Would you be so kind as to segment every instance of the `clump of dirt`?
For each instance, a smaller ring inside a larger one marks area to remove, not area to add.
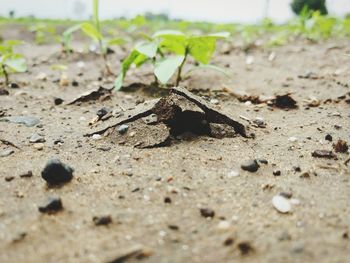
[[[183,138],[189,135],[200,136],[208,136],[217,138],[241,136],[246,137],[250,137],[247,133],[246,128],[244,125],[217,111],[210,106],[202,99],[183,88],[175,87],[170,90],[169,95],[158,100],[153,101],[153,103],[146,102],[139,106],[136,111],[128,112],[108,126],[87,135],[102,134],[111,137],[113,141],[117,141],[120,144],[132,145],[141,148],[146,148],[169,145],[170,141],[175,138]],[[128,132],[121,132],[120,127],[125,124],[129,125],[125,127]]]

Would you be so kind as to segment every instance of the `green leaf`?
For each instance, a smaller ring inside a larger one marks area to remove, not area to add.
[[[184,60],[185,56],[175,56],[164,59],[160,62],[156,63],[154,73],[159,80],[162,84],[166,84],[173,75]]]
[[[95,27],[98,32],[100,32],[99,15],[99,0],[93,0],[93,22]]]
[[[172,36],[176,36],[186,38],[185,33],[184,35],[181,31],[173,30],[162,30],[155,32],[152,37],[154,38],[163,37]]]
[[[151,42],[142,42],[136,45],[135,49],[140,53],[150,58],[152,58],[156,56],[159,43],[159,41],[155,40]]]
[[[121,38],[112,38],[114,39],[110,39],[107,41],[107,45],[110,46],[117,45],[121,45],[125,43],[126,41],[125,39]]]
[[[188,50],[190,55],[197,61],[204,64],[208,64],[213,55],[214,52],[216,47],[216,38],[212,37],[205,36],[201,37],[193,37],[189,38],[188,43]]]
[[[86,22],[87,23],[82,23],[81,26],[82,31],[88,36],[94,40],[98,42],[99,41],[101,41],[103,37],[102,36],[98,30],[95,26],[91,24]]]
[[[22,55],[16,54],[17,55],[13,55],[9,58],[4,61],[4,65],[6,65],[11,71],[18,72],[25,72],[27,69],[26,61],[23,57]]]
[[[72,35],[73,33],[81,28],[81,25],[79,24],[77,24],[65,30],[62,35],[63,39],[63,43],[66,50],[67,51],[69,51],[71,44]]]
[[[121,71],[119,75],[115,81],[114,85],[116,90],[120,90],[122,87],[123,82],[127,71],[129,70],[130,66],[134,63],[137,58],[139,58],[140,53],[136,50],[133,50],[129,55],[129,56],[124,59],[121,66]]]

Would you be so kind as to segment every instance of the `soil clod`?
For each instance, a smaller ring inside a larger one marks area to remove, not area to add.
[[[293,109],[297,108],[297,102],[289,95],[291,94],[287,94],[283,95],[277,95],[275,99],[272,100],[273,107],[274,106],[278,108],[285,109]]]
[[[85,92],[77,97],[75,98],[71,101],[66,104],[70,105],[75,104],[81,102],[86,102],[90,101],[103,100],[104,97],[111,94],[111,90],[101,87],[99,87],[86,92]]]
[[[48,161],[46,165],[41,174],[43,179],[47,182],[49,186],[54,186],[62,184],[70,181],[73,177],[73,168],[63,163],[57,159],[53,159]]]

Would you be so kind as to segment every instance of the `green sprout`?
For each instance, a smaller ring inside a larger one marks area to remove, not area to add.
[[[93,14],[91,22],[86,22],[79,24],[73,26],[64,31],[62,35],[63,48],[64,52],[68,53],[72,52],[71,43],[72,38],[72,34],[77,31],[80,30],[86,35],[91,38],[94,42],[98,43],[100,53],[104,62],[107,74],[113,75],[108,63],[107,56],[108,47],[114,45],[118,45],[124,42],[122,39],[118,38],[109,39],[104,37],[101,30],[99,15],[99,0],[93,0]]]
[[[163,30],[157,32],[146,41],[139,43],[123,61],[121,67],[121,71],[115,82],[116,91],[122,88],[123,82],[127,72],[133,63],[137,68],[148,61],[151,61],[154,67],[154,72],[156,83],[159,82],[165,86],[177,70],[175,85],[178,86],[183,78],[183,68],[189,56],[191,56],[199,65],[195,67],[214,69],[224,73],[223,70],[209,63],[215,51],[217,40],[226,38],[230,35],[226,32],[199,36],[186,35],[179,31],[169,30]]]
[[[14,47],[22,44],[22,42],[17,40],[9,40],[2,42],[0,45],[0,76],[4,76],[6,86],[10,85],[9,84],[9,75],[10,73],[21,72],[25,72],[27,69],[26,61],[22,54],[16,53],[14,51]]]
[[[39,45],[44,44],[47,40],[48,38],[53,39],[51,38],[56,38],[56,29],[53,25],[49,25],[44,23],[38,23],[29,27],[29,31],[35,34],[35,43]]]

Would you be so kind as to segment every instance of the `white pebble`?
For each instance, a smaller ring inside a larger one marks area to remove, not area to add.
[[[219,100],[217,99],[212,99],[211,98],[210,103],[215,105],[219,104]]]
[[[227,221],[223,220],[222,222],[221,220],[217,226],[218,229],[221,230],[227,230],[229,229],[231,225],[229,221]]]
[[[288,141],[293,142],[295,142],[299,139],[295,137],[290,137],[289,136]]]
[[[286,198],[280,195],[277,195],[272,198],[272,204],[276,210],[280,212],[281,213],[286,213],[290,212],[292,208],[291,205],[290,201]]]
[[[239,176],[239,172],[236,170],[232,170],[228,173],[227,177],[230,178],[236,177]]]
[[[94,140],[98,140],[102,138],[103,137],[99,134],[93,134],[92,139]]]

